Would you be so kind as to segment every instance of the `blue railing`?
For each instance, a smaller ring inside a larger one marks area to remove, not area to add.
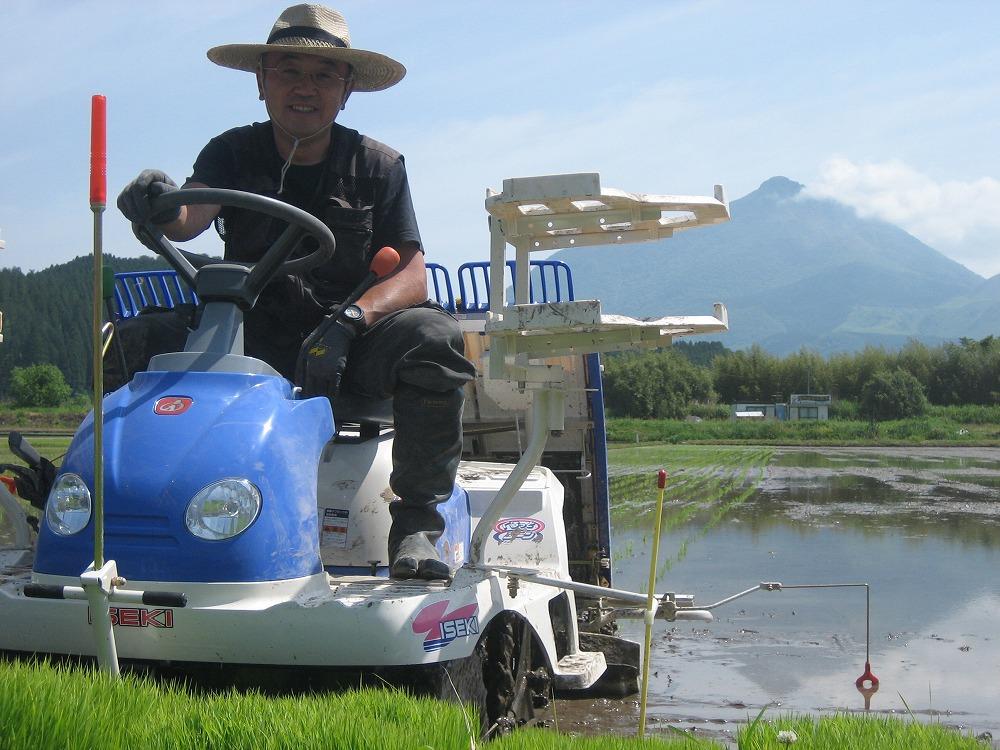
[[[426,262],[429,298],[435,300],[450,312],[456,313],[456,302],[449,273],[445,267],[433,262]]]
[[[171,270],[115,273],[115,304],[119,318],[130,318],[149,306],[171,308],[180,303],[198,303],[197,295]],[[490,309],[489,288],[489,262],[464,263],[458,270],[459,295],[456,299],[449,271],[438,263],[426,262],[428,289],[431,297],[452,313],[484,312]],[[575,298],[570,267],[562,261],[542,260],[531,262],[531,274],[529,280],[529,301],[534,302],[554,302],[571,301]],[[511,279],[515,278],[515,262],[511,260],[505,263]]]
[[[195,294],[179,277],[174,270],[128,272],[115,274],[114,297],[119,318],[129,318],[135,316],[144,308],[152,306],[170,308],[182,303],[192,303],[197,304],[198,300]]]
[[[534,261],[530,261],[531,271],[529,278],[529,301],[533,303],[540,302],[555,302],[572,301],[574,297],[572,276],[569,266],[562,261],[546,260]],[[484,261],[463,264],[458,270],[459,299],[458,312],[483,312],[490,309],[491,301],[489,295],[489,262]],[[505,264],[511,280],[510,287],[516,291],[515,282],[515,261],[509,259]]]

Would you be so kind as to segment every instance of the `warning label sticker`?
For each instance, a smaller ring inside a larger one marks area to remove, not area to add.
[[[322,535],[322,546],[347,547],[347,535],[349,523],[349,511],[345,509],[325,508],[323,516]]]

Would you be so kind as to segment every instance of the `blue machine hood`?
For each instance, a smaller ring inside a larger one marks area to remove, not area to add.
[[[316,486],[318,459],[334,432],[330,403],[324,398],[293,400],[290,382],[276,376],[209,372],[147,372],[137,374],[131,383],[104,398],[105,558],[116,560],[119,573],[128,579],[151,581],[240,582],[290,579],[322,571],[318,542]],[[246,478],[259,488],[263,502],[259,517],[245,532],[228,541],[204,541],[189,534],[184,521],[186,507],[195,494],[206,485],[227,478]],[[42,522],[34,570],[40,573],[78,576],[93,559],[93,519],[83,531],[70,537],[59,537]],[[89,415],[74,438],[60,471],[78,473],[93,491],[93,414]]]

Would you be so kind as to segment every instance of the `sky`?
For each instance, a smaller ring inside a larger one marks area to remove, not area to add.
[[[503,4],[462,0],[343,0],[335,4],[349,22],[353,46],[385,53],[408,67],[404,81],[384,93],[355,93],[337,120],[403,152],[427,257],[450,267],[488,257],[488,234],[483,201],[488,187],[499,189],[505,177],[597,171],[604,186],[635,192],[710,196],[719,183],[732,201],[779,174],[807,185],[807,194],[844,201],[863,215],[889,220],[985,278],[1000,272],[1000,2],[938,2],[667,0],[612,3],[589,0],[509,0]],[[215,66],[204,55],[215,44],[263,42],[285,3],[259,0],[3,0],[0,10],[0,95],[0,240],[0,266],[39,270],[93,250],[93,219],[88,200],[90,97],[97,92],[108,96],[108,209],[103,216],[104,252],[127,256],[146,254],[113,204],[116,194],[143,168],[161,168],[181,184],[204,143],[223,130],[267,118],[252,75]],[[211,230],[186,247],[221,254],[221,243]]]

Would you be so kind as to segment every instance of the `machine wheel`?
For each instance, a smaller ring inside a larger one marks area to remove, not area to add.
[[[485,739],[509,733],[531,719],[536,705],[543,705],[547,699],[549,678],[543,663],[536,666],[534,636],[527,621],[506,611],[493,619],[479,641],[473,654],[465,659],[453,661],[448,666],[448,672],[454,687],[451,698],[459,697],[463,703],[474,705],[478,710],[480,718],[479,733]]]
[[[485,692],[485,714],[488,737],[509,733],[533,718],[536,702],[548,700],[548,673],[543,666],[536,665],[534,635],[527,621],[507,611],[495,618],[480,641],[479,647],[482,651]]]

